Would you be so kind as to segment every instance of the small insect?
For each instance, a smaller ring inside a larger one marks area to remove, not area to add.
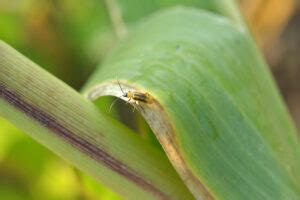
[[[138,106],[139,102],[141,102],[145,103],[150,104],[154,101],[153,100],[150,94],[148,93],[143,93],[135,91],[129,91],[125,93],[122,88],[118,80],[117,81],[119,86],[123,94],[122,97],[124,97],[128,98],[128,103],[131,100],[135,100],[135,102]]]
[[[121,91],[122,91],[123,95],[120,97],[124,97],[128,98],[128,102],[131,102],[129,101],[134,100],[135,102],[135,104],[139,105],[140,102],[148,104],[151,104],[153,101],[153,99],[149,93],[145,93],[134,91],[132,91],[124,92],[121,86],[119,81],[117,80],[119,86]],[[117,99],[111,104],[110,109],[110,111],[113,105],[118,99]]]

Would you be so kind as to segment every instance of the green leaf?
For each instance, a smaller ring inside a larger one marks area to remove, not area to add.
[[[128,91],[134,91],[141,94],[149,93],[154,98],[154,103],[130,101],[143,115],[156,135],[172,163],[197,199],[240,199],[244,200],[261,199],[298,199],[300,194],[300,144],[295,129],[267,68],[251,37],[245,28],[227,18],[204,11],[190,8],[175,8],[155,15],[139,24],[134,32],[121,44],[92,77],[85,88],[86,95],[91,99],[95,99],[101,96],[111,95],[119,97]],[[116,79],[122,84],[120,89]],[[129,98],[121,97],[124,101]]]
[[[191,195],[163,153],[144,141],[123,125],[99,111],[95,105],[80,94],[30,61],[6,44],[0,41],[0,114],[39,142],[63,158],[120,194],[125,199],[143,199],[147,200],[160,199],[192,199]]]

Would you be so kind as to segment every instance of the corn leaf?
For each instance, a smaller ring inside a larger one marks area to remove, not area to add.
[[[123,125],[110,117],[100,112],[94,104],[62,82],[48,73],[3,42],[0,42],[0,115],[7,119],[42,144],[66,160],[119,193],[125,199],[160,199],[164,200],[171,199],[193,199],[191,195],[163,153],[144,141]]]
[[[175,168],[194,195],[196,199],[220,199],[224,200],[245,199],[299,199],[300,193],[300,157],[299,138],[283,103],[269,71],[246,28],[228,18],[201,10],[190,8],[175,8],[157,14],[139,24],[133,34],[116,49],[110,57],[91,78],[85,89],[85,94],[91,99],[96,99],[101,96],[112,95],[128,101],[141,112],[153,130]],[[131,99],[126,98],[126,94],[130,95]]]

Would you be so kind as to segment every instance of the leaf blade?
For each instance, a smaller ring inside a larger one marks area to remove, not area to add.
[[[192,199],[191,195],[180,180],[165,156],[135,135],[121,124],[98,111],[95,106],[81,95],[60,81],[43,70],[7,45],[1,41],[0,46],[0,113],[32,137],[80,169],[88,173],[124,196],[125,199]]]
[[[167,120],[164,124],[171,123],[174,128],[173,134],[162,136],[158,128],[154,131],[176,169],[192,191],[195,197],[207,199],[211,198],[220,199],[283,199],[287,198],[296,199],[299,194],[299,144],[295,129],[280,98],[268,71],[259,53],[246,29],[232,22],[226,18],[203,11],[189,8],[177,8],[162,12],[143,22],[129,38],[120,46],[91,79],[86,88],[86,93],[91,95],[95,92],[101,95],[117,95],[118,87],[114,84],[116,75],[128,90],[136,90],[140,92],[149,92],[163,109]],[[199,189],[199,184],[188,178],[190,174],[204,185],[204,190]],[[99,83],[107,87],[111,87],[111,91],[101,94],[102,87]],[[185,162],[177,163],[177,157],[182,157]],[[152,105],[143,105],[140,110],[146,109]],[[155,111],[158,120],[163,114]],[[173,147],[174,151],[170,150],[169,145]],[[148,119],[148,123],[154,123]]]

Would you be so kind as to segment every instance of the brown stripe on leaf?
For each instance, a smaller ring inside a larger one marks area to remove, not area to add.
[[[164,200],[171,199],[165,194],[157,188],[139,176],[136,172],[131,169],[126,165],[112,156],[102,149],[101,149],[90,142],[79,136],[75,134],[70,130],[61,124],[52,116],[44,111],[40,110],[38,107],[31,104],[23,100],[19,95],[14,92],[10,90],[2,84],[0,84],[0,97],[6,101],[11,105],[25,113],[28,116],[38,122],[45,127],[49,129],[54,133],[69,143],[77,149],[86,154],[95,160],[103,164],[117,173],[123,176],[145,190],[146,190],[152,193],[160,199]]]

